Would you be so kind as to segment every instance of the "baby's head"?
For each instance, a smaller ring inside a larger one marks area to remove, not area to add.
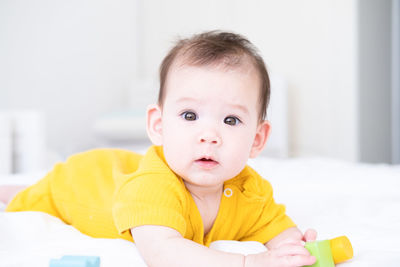
[[[265,119],[270,91],[268,74],[264,62],[257,52],[255,47],[245,38],[237,34],[214,31],[196,35],[190,38],[181,40],[175,45],[164,59],[160,68],[160,89],[158,103],[148,107],[147,130],[150,138],[154,144],[163,146],[164,155],[169,166],[173,171],[183,178],[187,186],[199,186],[203,187],[218,186],[224,181],[234,177],[243,169],[249,157],[256,157],[263,149],[269,133],[269,124]]]
[[[220,66],[228,68],[237,68],[251,65],[258,74],[258,78],[260,83],[259,92],[259,118],[261,123],[266,117],[266,112],[270,96],[270,85],[269,76],[264,61],[257,51],[257,48],[245,38],[240,35],[228,32],[211,31],[196,35],[190,38],[179,40],[173,48],[169,52],[162,62],[160,69],[160,87],[158,99],[158,104],[162,107],[167,89],[166,90],[167,79],[169,72],[173,66],[182,65],[202,67],[213,67]]]

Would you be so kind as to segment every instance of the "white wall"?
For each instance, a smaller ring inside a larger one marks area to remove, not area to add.
[[[161,60],[177,35],[185,36],[191,33],[214,29],[233,30],[247,36],[261,51],[269,68],[285,77],[289,85],[289,129],[291,155],[321,155],[353,160],[357,160],[357,45],[356,0],[279,0],[241,0],[200,1],[192,0],[83,1],[39,0],[2,0],[0,7],[0,109],[19,108],[30,108],[43,109],[48,117],[49,146],[65,154],[95,145],[91,129],[92,121],[102,113],[122,108],[135,101],[131,96],[141,96],[140,89],[136,91],[134,84],[155,80]]]
[[[135,77],[136,65],[136,2],[131,0],[108,1],[91,0],[87,1],[37,0],[1,0],[0,5],[0,109],[36,109],[44,111],[47,119],[47,143],[50,148],[64,155],[85,149],[94,145],[92,128],[93,120],[104,113],[127,106],[129,102],[127,97]]]
[[[172,0],[168,1],[142,1],[143,11],[141,19],[145,30],[141,32],[143,55],[141,74],[148,78],[156,78],[157,68],[163,57],[177,35],[184,36],[190,33],[219,28],[220,29],[236,31],[248,37],[261,51],[268,66],[273,70],[285,76],[289,84],[289,121],[290,147],[293,155],[320,155],[336,157],[355,161],[358,157],[357,132],[357,11],[356,0],[343,0],[271,1],[252,0],[246,1],[215,1],[209,0],[197,1]]]

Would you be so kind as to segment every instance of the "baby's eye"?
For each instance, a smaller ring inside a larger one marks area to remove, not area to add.
[[[229,116],[225,118],[224,121],[225,124],[231,125],[233,126],[239,124],[241,122],[237,117]]]
[[[189,121],[193,121],[197,119],[197,115],[193,112],[189,111],[185,111],[187,112],[183,112],[181,115],[183,119],[184,117],[184,119]]]

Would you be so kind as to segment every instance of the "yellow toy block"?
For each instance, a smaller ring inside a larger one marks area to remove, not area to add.
[[[317,260],[311,267],[333,267],[337,264],[343,262],[352,258],[353,256],[353,249],[351,244],[349,240],[346,236],[341,236],[330,240],[326,240],[310,242],[307,242],[305,246],[309,251],[311,255],[315,256]]]

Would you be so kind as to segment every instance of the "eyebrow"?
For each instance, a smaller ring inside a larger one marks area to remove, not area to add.
[[[248,111],[247,107],[244,106],[239,104],[229,104],[229,106],[230,106],[237,109],[241,110],[243,113],[248,114],[249,114],[249,109]]]
[[[248,114],[249,114],[249,111],[247,107],[240,104],[228,104],[228,106],[234,109],[238,109],[242,111],[243,113]],[[201,102],[194,98],[190,97],[183,97],[176,100],[177,105],[178,104],[182,102],[188,102],[186,101],[198,103]]]

